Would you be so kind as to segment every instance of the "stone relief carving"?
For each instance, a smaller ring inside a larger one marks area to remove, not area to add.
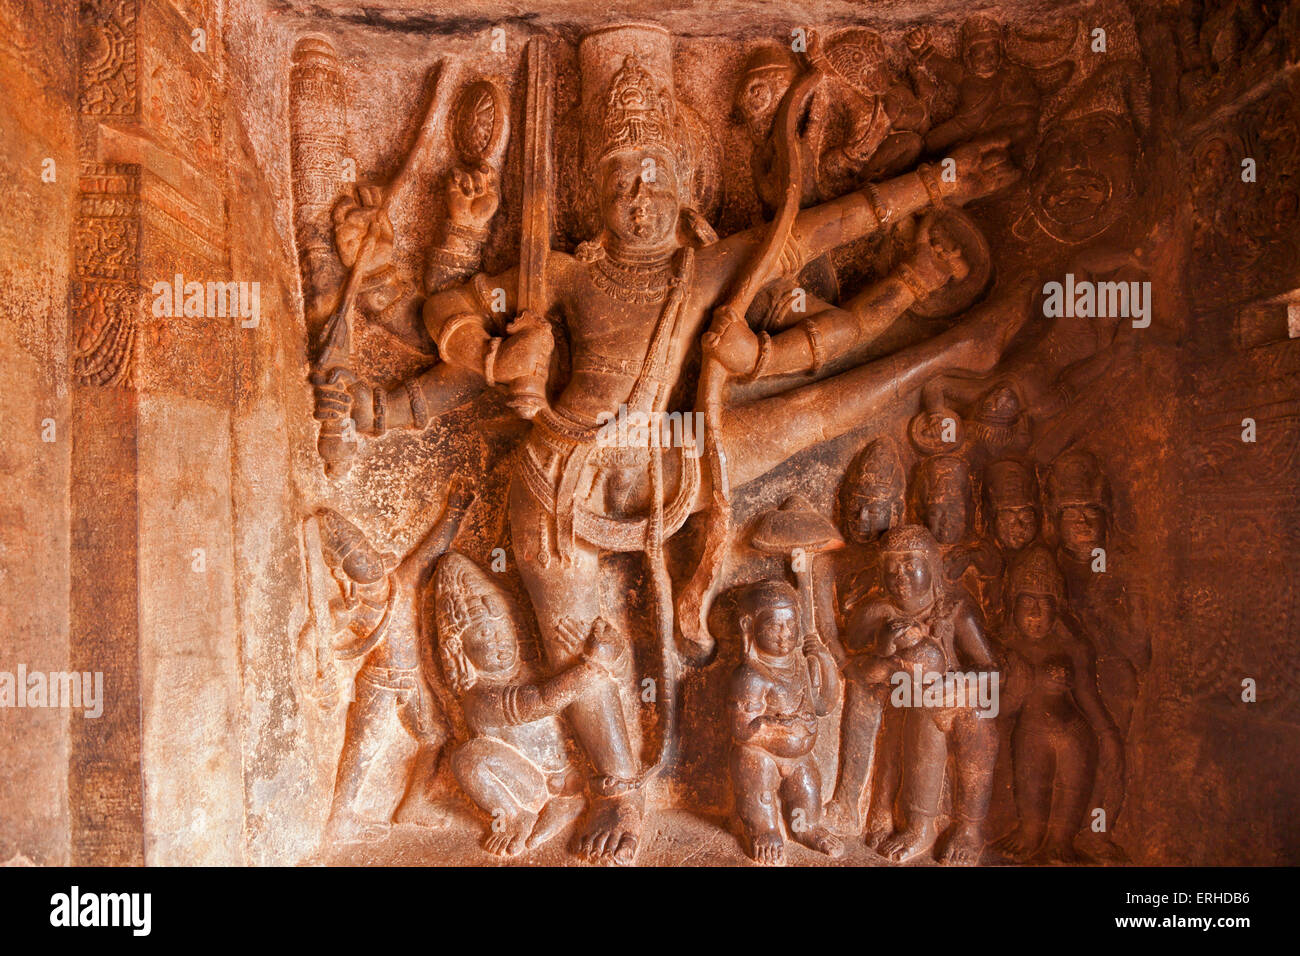
[[[505,858],[528,853],[567,833],[569,850],[592,863],[636,863],[654,813],[683,806],[681,735],[727,729],[734,818],[744,852],[758,864],[784,863],[787,839],[833,859],[864,844],[882,860],[1121,859],[1120,846],[1087,826],[1094,809],[1115,824],[1125,793],[1125,741],[1150,649],[1122,574],[1094,570],[1097,549],[1122,566],[1103,465],[1080,445],[1079,397],[1131,353],[1130,315],[1055,317],[1042,311],[1042,277],[1137,281],[1147,275],[1137,178],[1151,111],[1143,68],[1125,57],[1080,68],[1079,28],[1011,31],[982,15],[962,25],[949,58],[926,28],[906,33],[907,59],[871,29],[815,34],[805,52],[763,43],[739,54],[733,118],[749,136],[758,224],[723,235],[716,135],[677,89],[671,34],[654,24],[617,25],[586,33],[576,47],[571,108],[555,115],[555,40],[530,39],[515,113],[504,82],[469,79],[416,142],[447,138],[445,218],[431,226],[423,276],[402,274],[388,204],[395,185],[351,187],[336,175],[346,152],[342,65],[323,39],[299,42],[290,77],[295,214],[308,330],[321,334],[312,379],[326,465],[382,453],[373,440],[393,429],[437,435],[449,412],[471,401],[507,408],[524,436],[509,454],[509,491],[496,503],[521,604],[516,616],[499,567],[452,551],[440,559],[424,653],[440,661],[440,696],[456,705],[464,729],[443,762],[477,815],[483,849]],[[403,721],[386,806],[403,796],[417,740],[436,752],[446,732],[424,731],[413,716],[419,678],[400,677],[421,631],[406,615],[403,664],[382,663],[387,683],[358,675],[331,828],[350,803],[370,711],[387,707]],[[373,323],[413,296],[437,361],[389,386],[356,374],[351,323]],[[836,487],[784,500],[742,534],[731,522],[736,495],[853,432],[860,440],[847,467],[829,457]],[[999,746],[1010,748],[1014,827],[990,832]],[[887,236],[903,254],[879,257],[863,277],[835,265],[846,246]],[[484,272],[484,247],[509,221],[520,222],[519,252],[508,268]],[[735,664],[729,679],[683,713],[684,690],[725,657]],[[397,593],[391,570],[363,582],[341,565],[343,594]],[[734,568],[741,543],[780,569]],[[1223,165],[1237,148],[1216,140],[1195,161]],[[712,596],[730,585],[734,616],[722,626]],[[335,515],[322,541],[365,536]],[[456,530],[449,516],[435,534],[443,551]],[[360,645],[373,638],[373,621],[356,618]],[[837,500],[838,529],[815,501]]]

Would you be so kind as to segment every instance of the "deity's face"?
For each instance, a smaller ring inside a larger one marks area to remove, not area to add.
[[[650,250],[671,245],[675,238],[679,209],[677,177],[673,163],[661,152],[627,148],[606,159],[603,165],[600,187],[602,221],[605,227],[624,248]]]
[[[933,576],[927,553],[920,551],[886,552],[883,563],[883,580],[886,588],[896,605],[905,611],[912,612],[922,610],[933,601]]]
[[[1058,519],[1058,530],[1062,545],[1068,554],[1079,560],[1085,560],[1092,557],[1092,551],[1096,548],[1104,548],[1106,541],[1106,526],[1104,509],[1096,505],[1065,505],[1060,511]]]
[[[798,615],[796,609],[785,605],[778,605],[759,609],[748,618],[748,627],[753,644],[759,652],[767,656],[777,658],[786,656],[794,650],[798,639],[797,627]]]
[[[850,517],[849,537],[857,543],[864,544],[874,540],[890,528],[900,518],[903,511],[903,503],[901,498],[869,499],[861,498],[856,513]]]
[[[736,105],[754,142],[763,143],[771,133],[775,117],[781,101],[793,78],[792,70],[769,66],[754,70],[746,75],[737,94]]]
[[[1039,519],[1037,510],[1032,504],[1019,507],[1003,507],[996,509],[994,517],[994,533],[999,545],[1010,551],[1018,551],[1033,541],[1037,536],[1039,529]]]
[[[1027,593],[1021,593],[1016,596],[1013,615],[1015,623],[1020,633],[1030,640],[1037,641],[1044,639],[1050,632],[1056,618],[1055,600],[1050,596]]]
[[[927,490],[923,503],[926,525],[939,543],[945,545],[957,543],[966,535],[970,505],[965,494],[958,489],[948,488]]]
[[[964,52],[964,62],[967,69],[975,75],[981,78],[988,78],[994,75],[1001,65],[1001,50],[999,42],[995,38],[976,39],[968,45]]]
[[[1008,384],[1000,384],[989,390],[980,400],[974,416],[979,421],[1004,421],[1012,419],[1020,413],[1021,409],[1019,399],[1013,387]]]
[[[1031,173],[1030,188],[1035,211],[1043,227],[1056,238],[1072,242],[1082,241],[1099,234],[1123,216],[1134,191],[1133,177],[1138,153],[1138,141],[1133,126],[1110,112],[1098,111],[1083,117],[1058,123],[1046,134]]]
[[[470,662],[478,672],[489,675],[508,673],[514,670],[519,660],[519,647],[513,624],[506,610],[495,595],[484,595],[471,601],[468,611],[470,622],[463,635],[463,648]]]

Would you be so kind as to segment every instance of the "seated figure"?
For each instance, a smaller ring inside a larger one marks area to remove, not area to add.
[[[451,756],[451,768],[462,789],[492,821],[482,843],[489,853],[509,857],[542,845],[579,817],[585,807],[581,779],[571,766],[558,713],[597,684],[630,667],[630,652],[625,639],[602,619],[597,618],[586,641],[572,628],[568,634],[576,655],[574,662],[549,678],[539,680],[521,656],[517,633],[503,593],[472,561],[453,551],[440,561],[435,580],[439,653],[448,685],[461,704],[471,736]]]

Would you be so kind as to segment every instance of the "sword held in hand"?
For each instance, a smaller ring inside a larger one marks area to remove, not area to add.
[[[518,314],[507,330],[510,335],[545,329],[549,345],[529,375],[511,382],[508,404],[523,418],[530,419],[549,406],[546,391],[554,342],[547,318],[546,266],[551,247],[551,205],[554,73],[550,50],[542,38],[536,37],[529,41],[527,52],[528,81],[526,103],[523,182],[523,207],[521,249],[518,277]]]

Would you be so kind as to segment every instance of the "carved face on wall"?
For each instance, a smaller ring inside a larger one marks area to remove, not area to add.
[[[1016,551],[1026,546],[1036,538],[1039,530],[1039,521],[1037,509],[1029,505],[1019,507],[1006,507],[997,509],[994,516],[994,533],[999,544],[1007,550]]]
[[[904,611],[913,612],[922,610],[933,601],[933,573],[929,557],[925,551],[909,551],[887,552],[883,557],[883,581],[894,603]]]
[[[670,245],[675,237],[679,210],[678,185],[674,161],[666,154],[657,150],[626,149],[615,153],[602,162],[600,186],[601,214],[604,227],[624,248],[649,250]]]
[[[1055,621],[1056,609],[1052,596],[1023,592],[1016,596],[1013,615],[1016,626],[1022,635],[1032,641],[1039,641],[1048,636]]]
[[[1094,548],[1104,548],[1106,543],[1106,527],[1105,512],[1100,506],[1093,504],[1070,504],[1062,507],[1057,520],[1061,545],[1069,555],[1077,560],[1091,560]]]
[[[872,541],[898,521],[903,512],[903,502],[901,496],[893,499],[876,499],[858,498],[858,510],[848,520],[848,530],[850,538],[860,544]]]
[[[736,108],[744,122],[754,143],[764,143],[771,133],[776,114],[783,96],[793,80],[793,68],[787,66],[760,64],[749,69],[742,79],[736,98]]]
[[[1001,50],[999,41],[995,38],[987,37],[974,40],[966,47],[963,53],[964,64],[969,71],[976,76],[985,79],[995,75],[1001,64]]]
[[[1030,175],[1031,199],[1038,223],[1055,238],[1069,242],[1080,242],[1098,235],[1119,220],[1126,212],[1134,191],[1134,175],[1139,146],[1137,136],[1131,124],[1112,112],[1098,111],[1087,115],[1058,122],[1045,135]]]
[[[519,660],[519,647],[514,627],[504,607],[499,606],[494,594],[482,594],[474,597],[468,604],[467,610],[470,621],[461,638],[465,653],[475,670],[482,674],[506,674],[513,671]]]
[[[742,625],[757,651],[768,657],[783,657],[794,651],[798,638],[798,619],[797,610],[791,606],[779,604],[762,608],[744,618]]]
[[[939,543],[944,545],[957,543],[965,536],[973,508],[968,466],[963,460],[954,456],[936,456],[925,461],[918,476],[920,508],[926,525]]]

